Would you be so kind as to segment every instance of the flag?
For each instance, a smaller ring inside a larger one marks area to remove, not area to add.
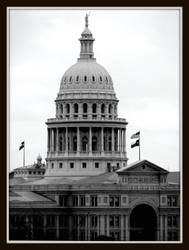
[[[20,151],[23,147],[24,149],[24,143],[25,145],[24,141],[23,141],[20,146],[19,149]]]
[[[132,139],[139,138],[140,136],[140,131],[138,131],[138,132],[132,135],[131,138]]]
[[[137,140],[131,144],[131,148],[135,147],[140,145],[139,139]]]

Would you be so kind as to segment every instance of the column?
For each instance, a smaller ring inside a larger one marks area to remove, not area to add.
[[[52,127],[52,152],[54,152],[54,129]]]
[[[101,153],[103,153],[104,149],[104,129],[105,128],[101,127]]]
[[[129,241],[130,237],[129,232],[130,228],[129,230],[129,217],[127,214],[125,218],[126,220],[126,224],[125,222],[126,226],[126,231],[125,229],[126,235],[125,234],[126,241]]]
[[[72,240],[72,232],[73,224],[72,226],[73,222],[72,224],[73,220],[71,219],[73,219],[72,215],[69,215],[68,218],[68,239],[71,240]]]
[[[106,226],[107,226],[106,230],[107,234],[105,235],[109,236],[109,215],[107,215],[106,218]]]
[[[88,240],[88,215],[85,215],[85,240]]]
[[[161,214],[159,220],[160,220],[159,224],[160,222],[159,235],[159,239],[158,240],[162,241],[163,239],[163,217]]]
[[[59,239],[59,216],[57,214],[56,219],[56,239]]]
[[[50,152],[50,130],[51,129],[47,128],[47,152]]]
[[[121,240],[124,240],[124,215],[121,215]]]
[[[118,131],[118,139],[119,137],[118,142],[118,151],[121,152],[121,128],[119,128]]]
[[[114,152],[114,128],[112,128],[111,135],[112,148],[112,152]]]
[[[105,235],[105,217],[106,216],[102,215],[100,217],[100,235]]]
[[[93,128],[89,127],[89,153],[92,153],[92,129]]]
[[[43,235],[44,239],[46,239],[46,235],[47,223],[47,218],[45,214],[43,217]]]
[[[168,237],[167,236],[167,215],[165,215],[165,239],[163,240],[167,241]]]
[[[56,150],[57,154],[59,150],[59,130],[60,129],[56,128]]]
[[[123,129],[123,152],[125,152],[125,129]]]
[[[121,136],[120,134],[121,141],[121,152],[123,152],[123,131],[121,127],[120,132]]]
[[[80,151],[80,129],[81,128],[77,127],[77,152],[79,155]]]
[[[66,150],[66,154],[68,154],[68,127],[66,127],[66,133],[65,138]]]

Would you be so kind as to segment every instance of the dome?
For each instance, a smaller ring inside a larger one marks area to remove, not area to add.
[[[82,59],[84,60],[78,60],[78,62],[70,67],[65,73],[61,79],[60,92],[72,89],[77,90],[85,89],[90,90],[98,89],[102,90],[106,90],[112,92],[113,90],[113,83],[111,77],[105,68],[99,64],[93,59],[86,60]]]
[[[111,98],[116,99],[115,93],[113,87],[113,83],[111,77],[105,68],[96,62],[93,51],[93,45],[94,39],[92,34],[88,27],[88,17],[86,14],[85,23],[85,28],[81,35],[79,39],[81,46],[80,52],[80,56],[75,64],[70,67],[64,74],[62,78],[58,95],[57,100],[64,99],[74,98],[78,98],[79,95],[83,95],[83,98],[100,98],[104,99]],[[88,96],[85,95],[88,94]]]

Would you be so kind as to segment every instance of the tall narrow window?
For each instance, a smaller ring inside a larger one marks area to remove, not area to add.
[[[97,151],[97,138],[98,137],[94,136],[92,138],[92,151]]]
[[[84,80],[86,83],[87,79],[87,76],[84,76]]]
[[[92,107],[92,113],[96,113],[96,104],[93,104]]]
[[[76,82],[80,81],[79,80],[79,76],[76,77]]]
[[[100,82],[102,82],[102,77],[100,75]]]
[[[101,106],[101,113],[104,113],[105,111],[105,105],[103,103]]]
[[[76,152],[77,150],[77,139],[76,135],[73,139],[73,151]]]
[[[70,76],[69,81],[70,83],[72,80],[72,76]]]
[[[113,113],[112,112],[112,106],[113,105],[109,104],[109,114]]]
[[[66,108],[67,113],[70,113],[70,105],[68,104],[67,103]]]
[[[86,152],[87,150],[88,143],[88,139],[85,135],[82,139],[82,151]]]
[[[78,104],[76,102],[74,105],[74,113],[78,113]]]
[[[95,82],[95,76],[92,76],[92,81]]]
[[[84,103],[83,106],[83,113],[87,113],[87,111],[88,107],[86,103]]]

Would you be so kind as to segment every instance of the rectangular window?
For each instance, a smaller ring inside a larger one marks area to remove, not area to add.
[[[54,168],[54,163],[51,163],[51,168]]]
[[[169,207],[174,207],[178,206],[178,196],[172,195],[168,196],[167,197],[167,203]]]
[[[95,195],[96,196],[91,196],[90,199],[90,204],[92,207],[96,207],[98,202],[97,201],[97,196]]]
[[[59,205],[62,206],[67,206],[67,196],[60,195],[59,198]]]
[[[91,223],[91,227],[97,227],[97,216],[96,215],[92,215],[90,218],[90,223],[91,221],[90,225]]]
[[[59,168],[62,168],[63,164],[61,163],[59,163]]]
[[[109,203],[110,207],[119,207],[120,205],[120,196],[110,196],[109,199]]]
[[[109,226],[112,228],[119,228],[120,226],[120,216],[116,215],[112,215],[114,216],[110,216],[109,219]]]
[[[177,227],[177,216],[175,215],[170,215],[172,216],[168,216],[167,219],[168,227]]]
[[[99,163],[97,162],[95,162],[95,168],[99,168]]]
[[[85,227],[85,226],[86,218],[85,220],[86,216],[84,215],[80,215],[79,220],[79,226],[81,227]]]
[[[82,164],[82,168],[86,168],[87,166],[86,162],[83,162]]]
[[[77,207],[78,205],[78,196],[72,196],[72,203],[73,207]]]
[[[74,168],[74,163],[72,161],[70,164],[70,168]]]
[[[107,197],[104,197],[104,203],[107,203],[108,200]]]
[[[85,197],[86,196],[83,195],[79,196],[80,202],[80,206],[85,206],[86,202]]]

